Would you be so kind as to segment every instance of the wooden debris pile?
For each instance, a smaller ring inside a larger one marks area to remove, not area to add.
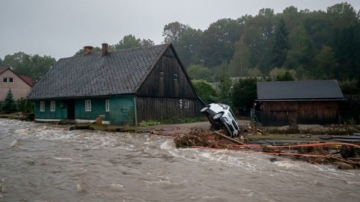
[[[213,133],[209,133],[204,130],[200,128],[197,128],[192,130],[187,134],[182,135],[178,135],[174,140],[176,147],[182,148],[187,147],[204,147],[222,149],[230,149],[232,144],[232,142],[231,141],[212,134]]]
[[[234,139],[226,136],[219,132],[208,132],[201,129],[195,129],[186,134],[177,136],[174,140],[176,147],[185,148],[183,147],[200,148],[225,149],[238,150],[251,150],[254,152],[258,152],[278,156],[284,156],[289,157],[295,160],[301,160],[316,164],[331,164],[340,169],[360,169],[360,144],[355,144],[340,142],[331,142],[299,143],[293,143],[283,146],[275,146],[263,144],[264,145],[256,144],[245,144],[241,142],[241,138]]]

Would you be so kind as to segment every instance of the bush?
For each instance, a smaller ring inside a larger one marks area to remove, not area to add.
[[[204,80],[192,80],[193,85],[198,95],[204,102],[208,104],[216,101],[217,93],[214,87],[209,83]]]
[[[22,98],[18,100],[17,105],[18,108],[20,112],[22,112],[23,115],[27,115],[33,112],[33,103]]]

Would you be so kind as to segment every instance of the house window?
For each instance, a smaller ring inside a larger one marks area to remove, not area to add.
[[[9,78],[9,82],[13,83],[11,82],[13,82],[13,78]]]
[[[51,101],[50,104],[50,111],[53,112],[55,111],[56,102],[55,101]]]
[[[189,100],[184,100],[184,109],[188,109],[190,105]]]
[[[109,112],[110,110],[109,101],[107,98],[105,101],[105,108],[106,112]]]
[[[177,80],[178,76],[178,74],[174,74],[173,77],[174,80]]]
[[[7,78],[3,78],[3,82],[7,82]]]
[[[40,112],[44,112],[45,110],[45,101],[40,101]]]
[[[91,110],[91,100],[85,100],[85,111],[90,112]]]
[[[179,101],[179,108],[182,109],[183,107],[183,102],[181,98]]]

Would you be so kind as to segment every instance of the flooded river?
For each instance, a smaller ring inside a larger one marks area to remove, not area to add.
[[[85,131],[69,131],[69,126],[56,126],[49,124],[42,124],[12,120],[0,119],[0,201],[115,201],[308,201],[360,201],[360,170],[341,171],[335,169],[331,166],[315,165],[279,157],[278,161],[272,162],[268,161],[271,156],[241,151],[186,149],[175,149],[172,138],[148,134],[112,133]]]

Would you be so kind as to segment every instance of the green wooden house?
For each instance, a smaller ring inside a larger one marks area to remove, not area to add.
[[[90,46],[84,47],[84,55],[60,59],[35,86],[27,98],[35,102],[34,112],[36,121],[59,121],[63,119],[69,119],[78,122],[92,122],[99,116],[103,116],[103,123],[133,125],[144,120],[162,120],[172,118],[180,118],[200,116],[200,109],[205,105],[198,97],[182,64],[172,45],[168,44],[119,50],[113,51],[108,51],[108,45],[103,43],[101,52],[93,52]]]

